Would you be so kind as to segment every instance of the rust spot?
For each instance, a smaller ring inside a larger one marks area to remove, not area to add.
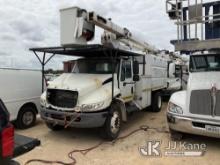
[[[109,96],[111,96],[111,92],[107,89],[104,89],[105,93]]]
[[[101,86],[102,84],[102,83],[99,79],[95,78],[94,80],[97,86]]]

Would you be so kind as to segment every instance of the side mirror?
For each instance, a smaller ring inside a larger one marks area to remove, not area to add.
[[[176,77],[175,72],[175,64],[174,63],[170,63],[169,65],[169,69],[168,72],[169,78],[175,78]]]
[[[133,77],[133,81],[135,81],[136,82],[140,80],[140,76],[138,75],[134,75]]]
[[[134,75],[138,75],[139,73],[139,62],[138,61],[134,61],[133,64],[133,73]]]

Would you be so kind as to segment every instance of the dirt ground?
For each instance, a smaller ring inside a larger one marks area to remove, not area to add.
[[[158,165],[173,165],[177,164],[198,165],[218,165],[220,161],[220,139],[210,138],[192,135],[188,135],[180,142],[186,142],[192,144],[206,144],[207,148],[204,156],[200,157],[172,157],[164,156],[165,149],[170,139],[170,135],[166,133],[159,133],[153,130],[149,130],[146,132],[139,132],[125,139],[117,141],[115,144],[103,144],[98,148],[84,155],[79,153],[75,154],[77,164],[84,165],[104,165],[111,165],[115,164],[120,165],[132,165],[136,164],[151,165],[151,164]],[[27,161],[31,159],[62,160],[60,161],[71,162],[68,158],[69,151],[76,149],[82,149],[90,147],[98,143],[102,140],[97,129],[75,129],[71,128],[58,132],[51,132],[39,118],[37,125],[33,128],[24,131],[16,130],[17,133],[28,136],[37,138],[41,140],[42,145],[36,148],[30,152],[16,159],[18,161],[23,165]],[[121,133],[122,136],[128,133],[142,125],[147,125],[151,127],[156,127],[162,129],[168,130],[165,113],[167,104],[164,102],[163,109],[160,113],[142,112],[136,113],[129,117],[129,121],[123,125]],[[146,142],[151,140],[160,140],[162,143],[161,150],[162,156],[158,157],[150,157],[141,155],[138,148],[146,145]],[[41,165],[41,163],[31,163],[31,165]]]

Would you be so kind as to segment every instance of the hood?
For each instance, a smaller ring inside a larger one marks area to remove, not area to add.
[[[70,73],[66,73],[64,74],[63,74],[57,78],[49,84],[48,88],[59,89],[70,90],[74,91],[78,91],[80,96],[82,96],[89,93],[96,89],[100,88],[103,84],[104,83],[111,82],[112,75],[110,74],[78,74]]]
[[[200,72],[198,73],[191,73],[189,77],[189,81],[188,83],[191,90],[202,89],[211,89],[214,84],[218,90],[219,88],[220,90],[220,72]]]

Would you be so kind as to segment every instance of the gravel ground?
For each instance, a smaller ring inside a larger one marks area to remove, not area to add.
[[[170,140],[170,135],[166,133],[159,133],[153,130],[150,130],[146,132],[142,131],[135,134],[125,139],[120,140],[113,144],[103,144],[98,148],[84,155],[78,153],[74,154],[78,164],[82,165],[86,164],[90,165],[111,165],[115,164],[120,165],[132,165],[137,164],[152,165],[182,164],[191,165],[189,164],[198,165],[219,165],[220,159],[220,140],[218,139],[204,137],[192,135],[186,135],[184,139],[179,142],[186,142],[190,144],[206,144],[207,148],[203,157],[178,157],[164,156],[166,146]],[[84,149],[93,146],[102,140],[97,129],[79,129],[69,128],[63,131],[55,132],[50,131],[39,118],[37,125],[33,128],[24,131],[16,130],[17,133],[28,136],[37,138],[41,140],[42,145],[36,148],[30,152],[16,159],[22,164],[31,159],[62,160],[60,161],[71,162],[68,158],[68,153],[74,149]],[[129,117],[129,121],[123,125],[121,136],[125,135],[142,125],[159,128],[164,130],[168,130],[165,116],[167,104],[163,103],[163,109],[160,113],[142,112],[135,113]],[[152,140],[159,140],[163,144],[160,146],[162,155],[158,157],[142,156],[139,151],[139,147],[146,145],[146,142]],[[31,165],[41,165],[41,163],[31,163]]]

